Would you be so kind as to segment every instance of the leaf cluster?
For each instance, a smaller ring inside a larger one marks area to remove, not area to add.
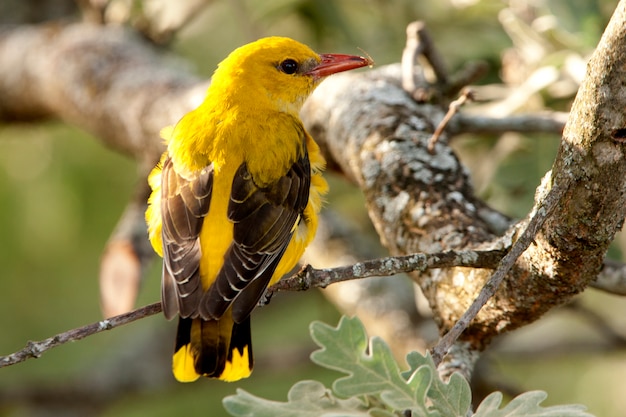
[[[407,355],[408,370],[402,372],[388,345],[381,338],[375,337],[368,339],[365,329],[358,318],[350,318],[343,316],[336,328],[317,321],[311,324],[310,331],[313,339],[321,348],[311,355],[312,361],[321,366],[346,374],[335,381],[330,389],[319,382],[308,380],[298,382],[289,390],[287,402],[273,401],[257,397],[241,389],[235,395],[224,398],[224,405],[228,412],[237,417],[338,417],[342,416],[397,417],[513,417],[517,416],[574,417],[591,417],[581,405],[568,405],[543,407],[539,404],[548,397],[544,391],[534,391],[523,393],[501,408],[503,396],[497,391],[486,397],[474,412],[471,408],[471,390],[467,381],[459,374],[454,374],[446,383],[439,378],[435,365],[430,356],[412,352]]]

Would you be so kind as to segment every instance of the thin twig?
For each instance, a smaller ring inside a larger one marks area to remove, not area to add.
[[[494,268],[504,253],[502,249],[488,251],[452,251],[433,254],[419,254],[397,257],[391,257],[362,262],[351,266],[317,270],[307,266],[299,273],[276,284],[267,292],[272,293],[279,290],[288,290],[292,291],[303,290],[313,287],[325,287],[332,283],[374,276],[388,276],[409,271],[458,266],[464,266],[480,268]],[[158,313],[162,311],[161,303],[157,302],[127,313],[64,332],[38,342],[28,342],[27,346],[21,350],[6,356],[0,356],[0,368],[16,364],[31,358],[37,358],[50,349],[64,344],[71,341],[76,341],[103,331],[112,329]]]
[[[481,290],[479,294],[467,310],[448,332],[443,336],[431,351],[432,359],[438,366],[451,347],[487,302],[495,293],[508,272],[520,256],[530,245],[546,220],[558,205],[571,184],[571,180],[567,179],[562,184],[554,185],[536,210],[534,216],[529,220],[528,224],[511,249],[501,260],[496,270]]]
[[[161,302],[156,302],[127,313],[67,331],[38,342],[29,341],[26,347],[21,350],[9,355],[0,357],[0,368],[16,364],[31,358],[37,358],[47,351],[53,348],[64,344],[71,341],[76,341],[92,335],[124,325],[146,317],[154,315],[162,311]]]
[[[473,90],[469,88],[465,88],[462,92],[459,98],[451,102],[449,106],[448,111],[442,120],[437,127],[435,131],[431,137],[429,141],[427,149],[432,155],[434,152],[434,148],[439,138],[452,118],[467,101],[473,100],[474,95]]]
[[[520,115],[501,117],[494,117],[482,116],[475,114],[459,113],[448,127],[450,134],[463,133],[490,133],[517,132],[527,133],[542,132],[547,133],[562,134],[569,113],[562,112],[549,112],[551,113]]]

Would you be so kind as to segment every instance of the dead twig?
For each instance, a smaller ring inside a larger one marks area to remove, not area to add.
[[[427,148],[430,154],[434,154],[434,148],[439,138],[452,118],[466,102],[474,100],[474,94],[473,90],[469,88],[465,88],[462,92],[459,98],[451,102],[448,110],[444,117],[439,124],[430,139]]]

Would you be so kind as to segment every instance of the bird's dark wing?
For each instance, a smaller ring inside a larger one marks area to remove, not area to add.
[[[201,253],[199,234],[205,217],[209,210],[213,183],[213,169],[212,164],[199,172],[194,178],[189,180],[182,177],[174,170],[171,159],[167,158],[162,167],[161,200],[162,230],[163,250],[162,295],[163,310],[166,317],[170,319],[178,313],[183,317],[198,317],[198,305],[202,296],[202,287],[199,272]]]
[[[232,315],[235,322],[241,322],[247,318],[264,292],[292,237],[296,223],[300,221],[309,198],[311,171],[308,156],[305,148],[302,156],[294,163],[286,174],[265,188],[257,186],[245,163],[240,166],[234,177],[228,211],[228,217],[234,224],[233,242],[225,254],[224,264],[215,281],[201,302],[200,313],[203,318],[220,318],[232,304]]]

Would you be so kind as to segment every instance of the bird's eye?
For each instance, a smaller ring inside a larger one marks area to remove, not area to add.
[[[279,64],[279,69],[286,74],[295,74],[298,69],[298,64],[295,60],[291,59],[286,59]]]

